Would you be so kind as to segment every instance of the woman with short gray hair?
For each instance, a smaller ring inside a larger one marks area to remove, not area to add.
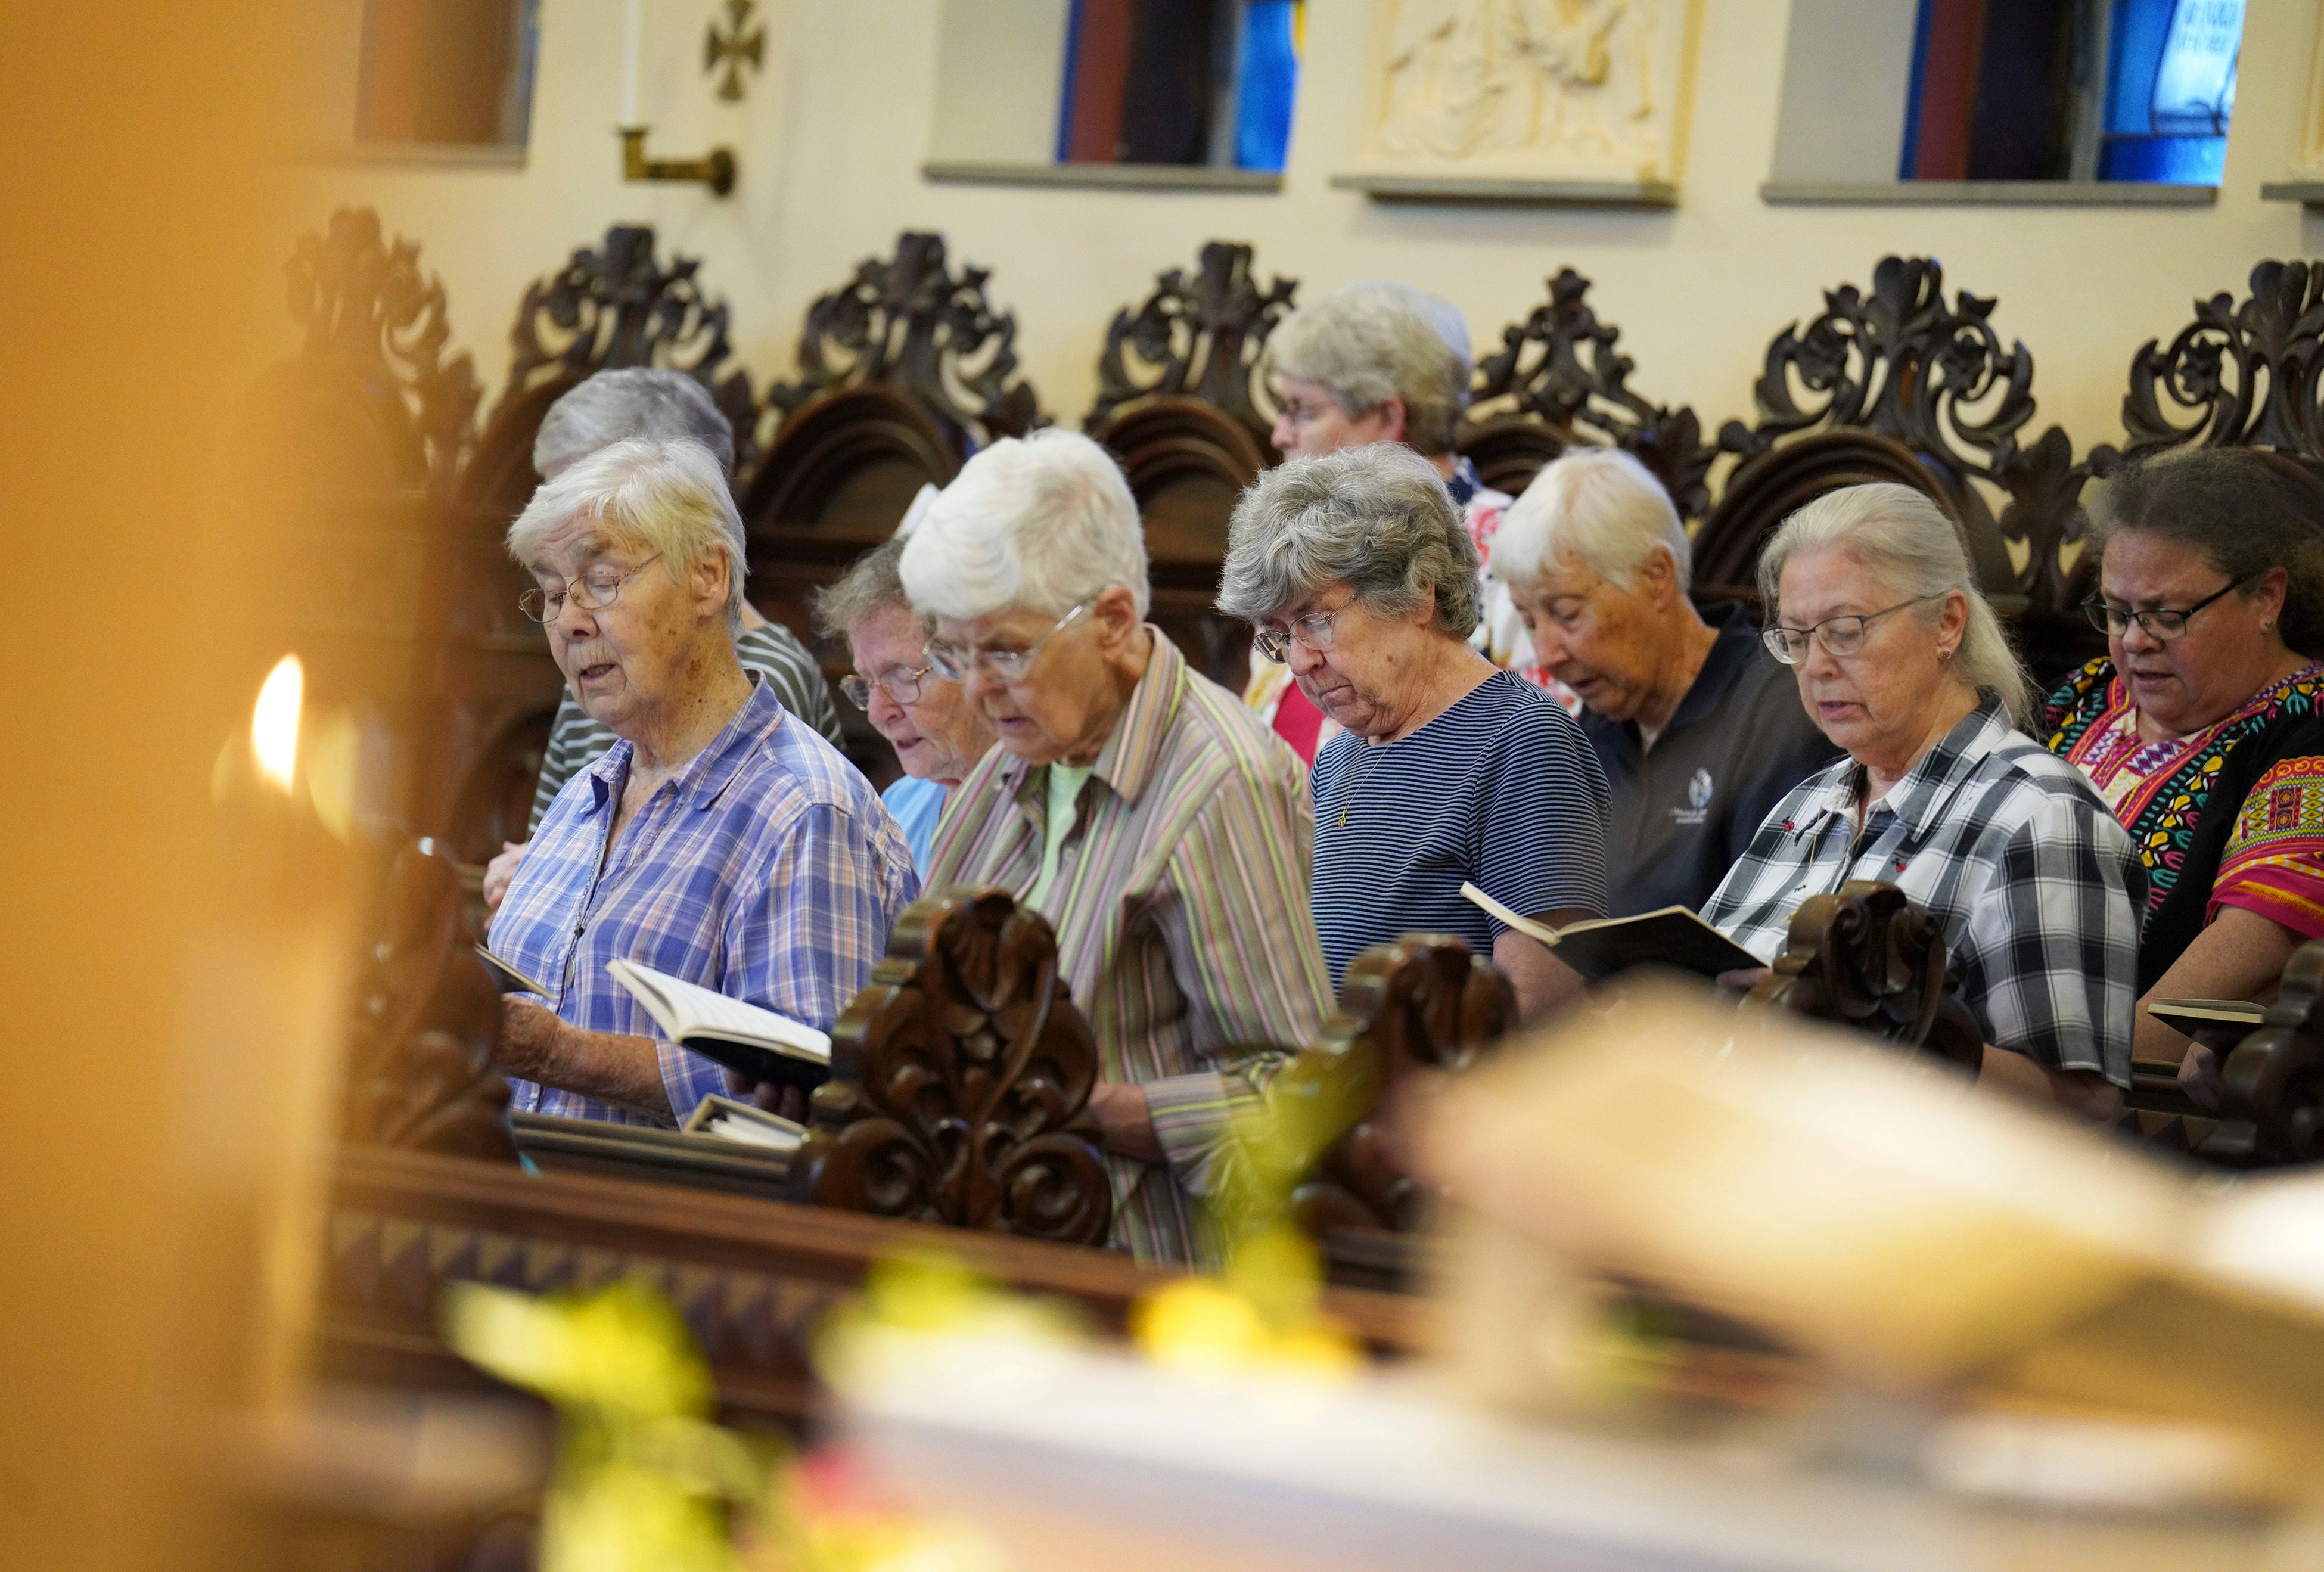
[[[687,1118],[707,1095],[736,1089],[717,1064],[673,1042],[605,966],[628,960],[826,1031],[866,979],[918,883],[904,837],[860,774],[776,700],[764,679],[739,663],[731,631],[740,603],[742,532],[721,465],[696,442],[620,441],[574,464],[540,489],[507,534],[510,552],[536,582],[521,599],[586,714],[617,735],[615,746],[571,781],[550,805],[490,925],[493,952],[546,987],[548,997],[507,995],[495,1055],[521,1111],[662,1125]]]
[[[1556,925],[1604,912],[1605,779],[1573,723],[1548,696],[1491,664],[1467,642],[1477,603],[1476,552],[1433,466],[1401,446],[1377,444],[1287,463],[1259,476],[1234,513],[1218,609],[1252,624],[1260,653],[1287,666],[1303,694],[1345,729],[1317,754],[1315,771],[1314,920],[1336,984],[1360,952],[1416,928],[1454,933],[1503,966],[1528,1019],[1577,991],[1582,980],[1536,941],[1506,927],[1461,894],[1467,882],[1517,912]]]
[[[692,376],[672,369],[641,367],[595,373],[558,398],[546,412],[533,447],[533,466],[548,482],[593,453],[622,440],[691,441],[710,454],[730,483],[735,453],[732,428],[706,389]],[[835,746],[844,745],[839,719],[818,662],[792,631],[762,616],[742,595],[743,544],[737,515],[733,547],[738,623],[734,628],[736,654],[745,667],[764,675],[778,700]],[[538,827],[563,785],[613,747],[615,734],[590,717],[570,689],[561,696],[536,784],[528,832]],[[525,853],[526,843],[506,842],[487,866],[482,892],[488,909],[497,904]]]
[[[936,620],[927,656],[996,726],[1000,742],[956,788],[936,836],[928,884],[1001,885],[1051,922],[1061,975],[1088,1019],[1101,1055],[1101,1077],[1089,1100],[1115,1178],[1115,1240],[1142,1259],[1185,1262],[1203,1254],[1194,1197],[1215,1196],[1246,1161],[1240,1130],[1291,1046],[1310,1041],[1330,1003],[1308,903],[1309,805],[1300,763],[1234,697],[1199,673],[1146,616],[1149,596],[1142,529],[1134,500],[1113,459],[1089,438],[1053,430],[984,448],[937,496],[905,544],[898,567],[914,606]]]
[[[1986,1034],[1981,1074],[2009,1089],[2109,1119],[2128,1083],[2144,872],[2126,835],[2080,772],[2015,728],[2029,704],[2028,680],[1980,591],[1952,524],[1926,495],[1902,485],[1877,483],[1829,492],[1792,514],[1764,550],[1759,569],[1770,652],[1794,669],[1802,705],[1845,755],[1779,800],[1702,915],[1768,962],[1784,951],[1791,918],[1803,901],[1861,879],[1893,883],[1941,927],[1960,999]]]

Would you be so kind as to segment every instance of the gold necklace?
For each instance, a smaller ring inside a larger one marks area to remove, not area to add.
[[[1376,755],[1385,752],[1394,743],[1371,744],[1366,743],[1362,764],[1351,783],[1348,794],[1336,821],[1337,827],[1344,828],[1354,802],[1372,767]]]

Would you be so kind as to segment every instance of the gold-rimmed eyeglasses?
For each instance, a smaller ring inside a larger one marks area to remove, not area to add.
[[[659,551],[634,567],[622,571],[607,566],[594,567],[578,579],[568,582],[565,588],[552,592],[538,587],[523,592],[517,600],[521,609],[532,622],[546,624],[558,619],[568,599],[579,609],[592,611],[613,606],[625,584],[660,557]]]
[[[931,667],[924,665],[914,669],[892,667],[872,679],[853,673],[842,680],[839,685],[843,693],[859,709],[868,710],[874,689],[884,690],[899,704],[908,704],[918,700],[924,686],[922,680],[930,674]]]

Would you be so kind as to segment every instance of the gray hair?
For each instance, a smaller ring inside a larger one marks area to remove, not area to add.
[[[1455,638],[1468,638],[1479,618],[1479,554],[1434,467],[1407,448],[1374,444],[1291,461],[1266,472],[1243,494],[1232,516],[1217,607],[1222,613],[1259,625],[1336,581],[1347,581],[1368,606],[1388,617],[1409,617],[1434,595],[1434,625]]]
[[[2324,654],[2324,483],[2291,457],[2262,450],[2212,448],[2149,458],[2117,475],[2105,489],[2098,544],[2099,559],[2114,537],[2125,532],[2145,532],[2200,553],[2219,574],[2242,586],[2244,599],[2256,592],[2252,582],[2273,566],[2286,569],[2288,582],[2279,625],[2285,645],[2307,656]]]
[[[1689,538],[1665,486],[1630,454],[1615,448],[1588,448],[1568,452],[1545,466],[1506,513],[1493,540],[1493,570],[1498,577],[1518,587],[1530,587],[1554,557],[1570,557],[1625,590],[1636,588],[1637,574],[1657,550],[1672,559],[1677,587],[1683,593],[1690,584],[1691,555]]]
[[[1778,619],[1782,569],[1794,556],[1812,550],[1839,550],[1891,589],[1899,599],[1932,598],[1960,590],[1966,597],[1969,615],[1952,669],[1973,690],[2000,698],[2014,722],[2023,726],[2032,715],[2034,694],[2030,677],[2003,633],[1997,615],[1975,583],[1964,548],[1951,522],[1928,496],[1899,483],[1856,485],[1829,492],[1793,513],[1765,548],[1757,567],[1758,582],[1770,621]],[[1914,607],[1923,624],[1934,624],[1940,607]]]
[[[635,439],[663,440],[684,438],[700,444],[715,456],[725,475],[732,476],[736,450],[731,423],[699,381],[686,373],[659,368],[631,368],[595,373],[557,400],[544,416],[532,449],[535,469],[544,476],[616,441]]]
[[[1319,383],[1351,420],[1397,396],[1406,410],[1405,442],[1424,455],[1434,457],[1452,452],[1459,421],[1467,405],[1472,365],[1465,319],[1450,302],[1409,286],[1382,281],[1344,286],[1286,317],[1270,335],[1264,356],[1267,374]]]
[[[1129,587],[1141,619],[1151,605],[1145,543],[1137,505],[1116,462],[1101,445],[1080,434],[1050,428],[1023,439],[1002,439],[976,453],[934,500],[906,541],[898,567],[910,603],[925,614],[970,621],[1017,607],[1058,616],[1117,584]]]
[[[545,535],[578,515],[596,519],[613,534],[659,552],[663,569],[676,581],[712,552],[723,552],[727,565],[727,623],[731,632],[740,634],[747,558],[744,532],[724,472],[712,451],[692,439],[632,439],[616,442],[589,454],[540,485],[506,533],[507,550],[521,565],[531,566]]]
[[[838,581],[816,592],[811,603],[816,632],[827,639],[845,639],[850,630],[892,604],[910,613],[912,608],[899,570],[906,540],[891,538],[857,559]]]

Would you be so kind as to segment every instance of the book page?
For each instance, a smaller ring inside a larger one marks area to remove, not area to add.
[[[1507,927],[1554,948],[1559,941],[1560,931],[1519,914],[1484,892],[1471,883],[1463,883],[1461,893]]]
[[[607,972],[635,995],[675,1041],[700,1034],[768,1047],[797,1056],[828,1063],[831,1048],[828,1035],[781,1014],[709,990],[633,962],[617,959],[607,963]]]

